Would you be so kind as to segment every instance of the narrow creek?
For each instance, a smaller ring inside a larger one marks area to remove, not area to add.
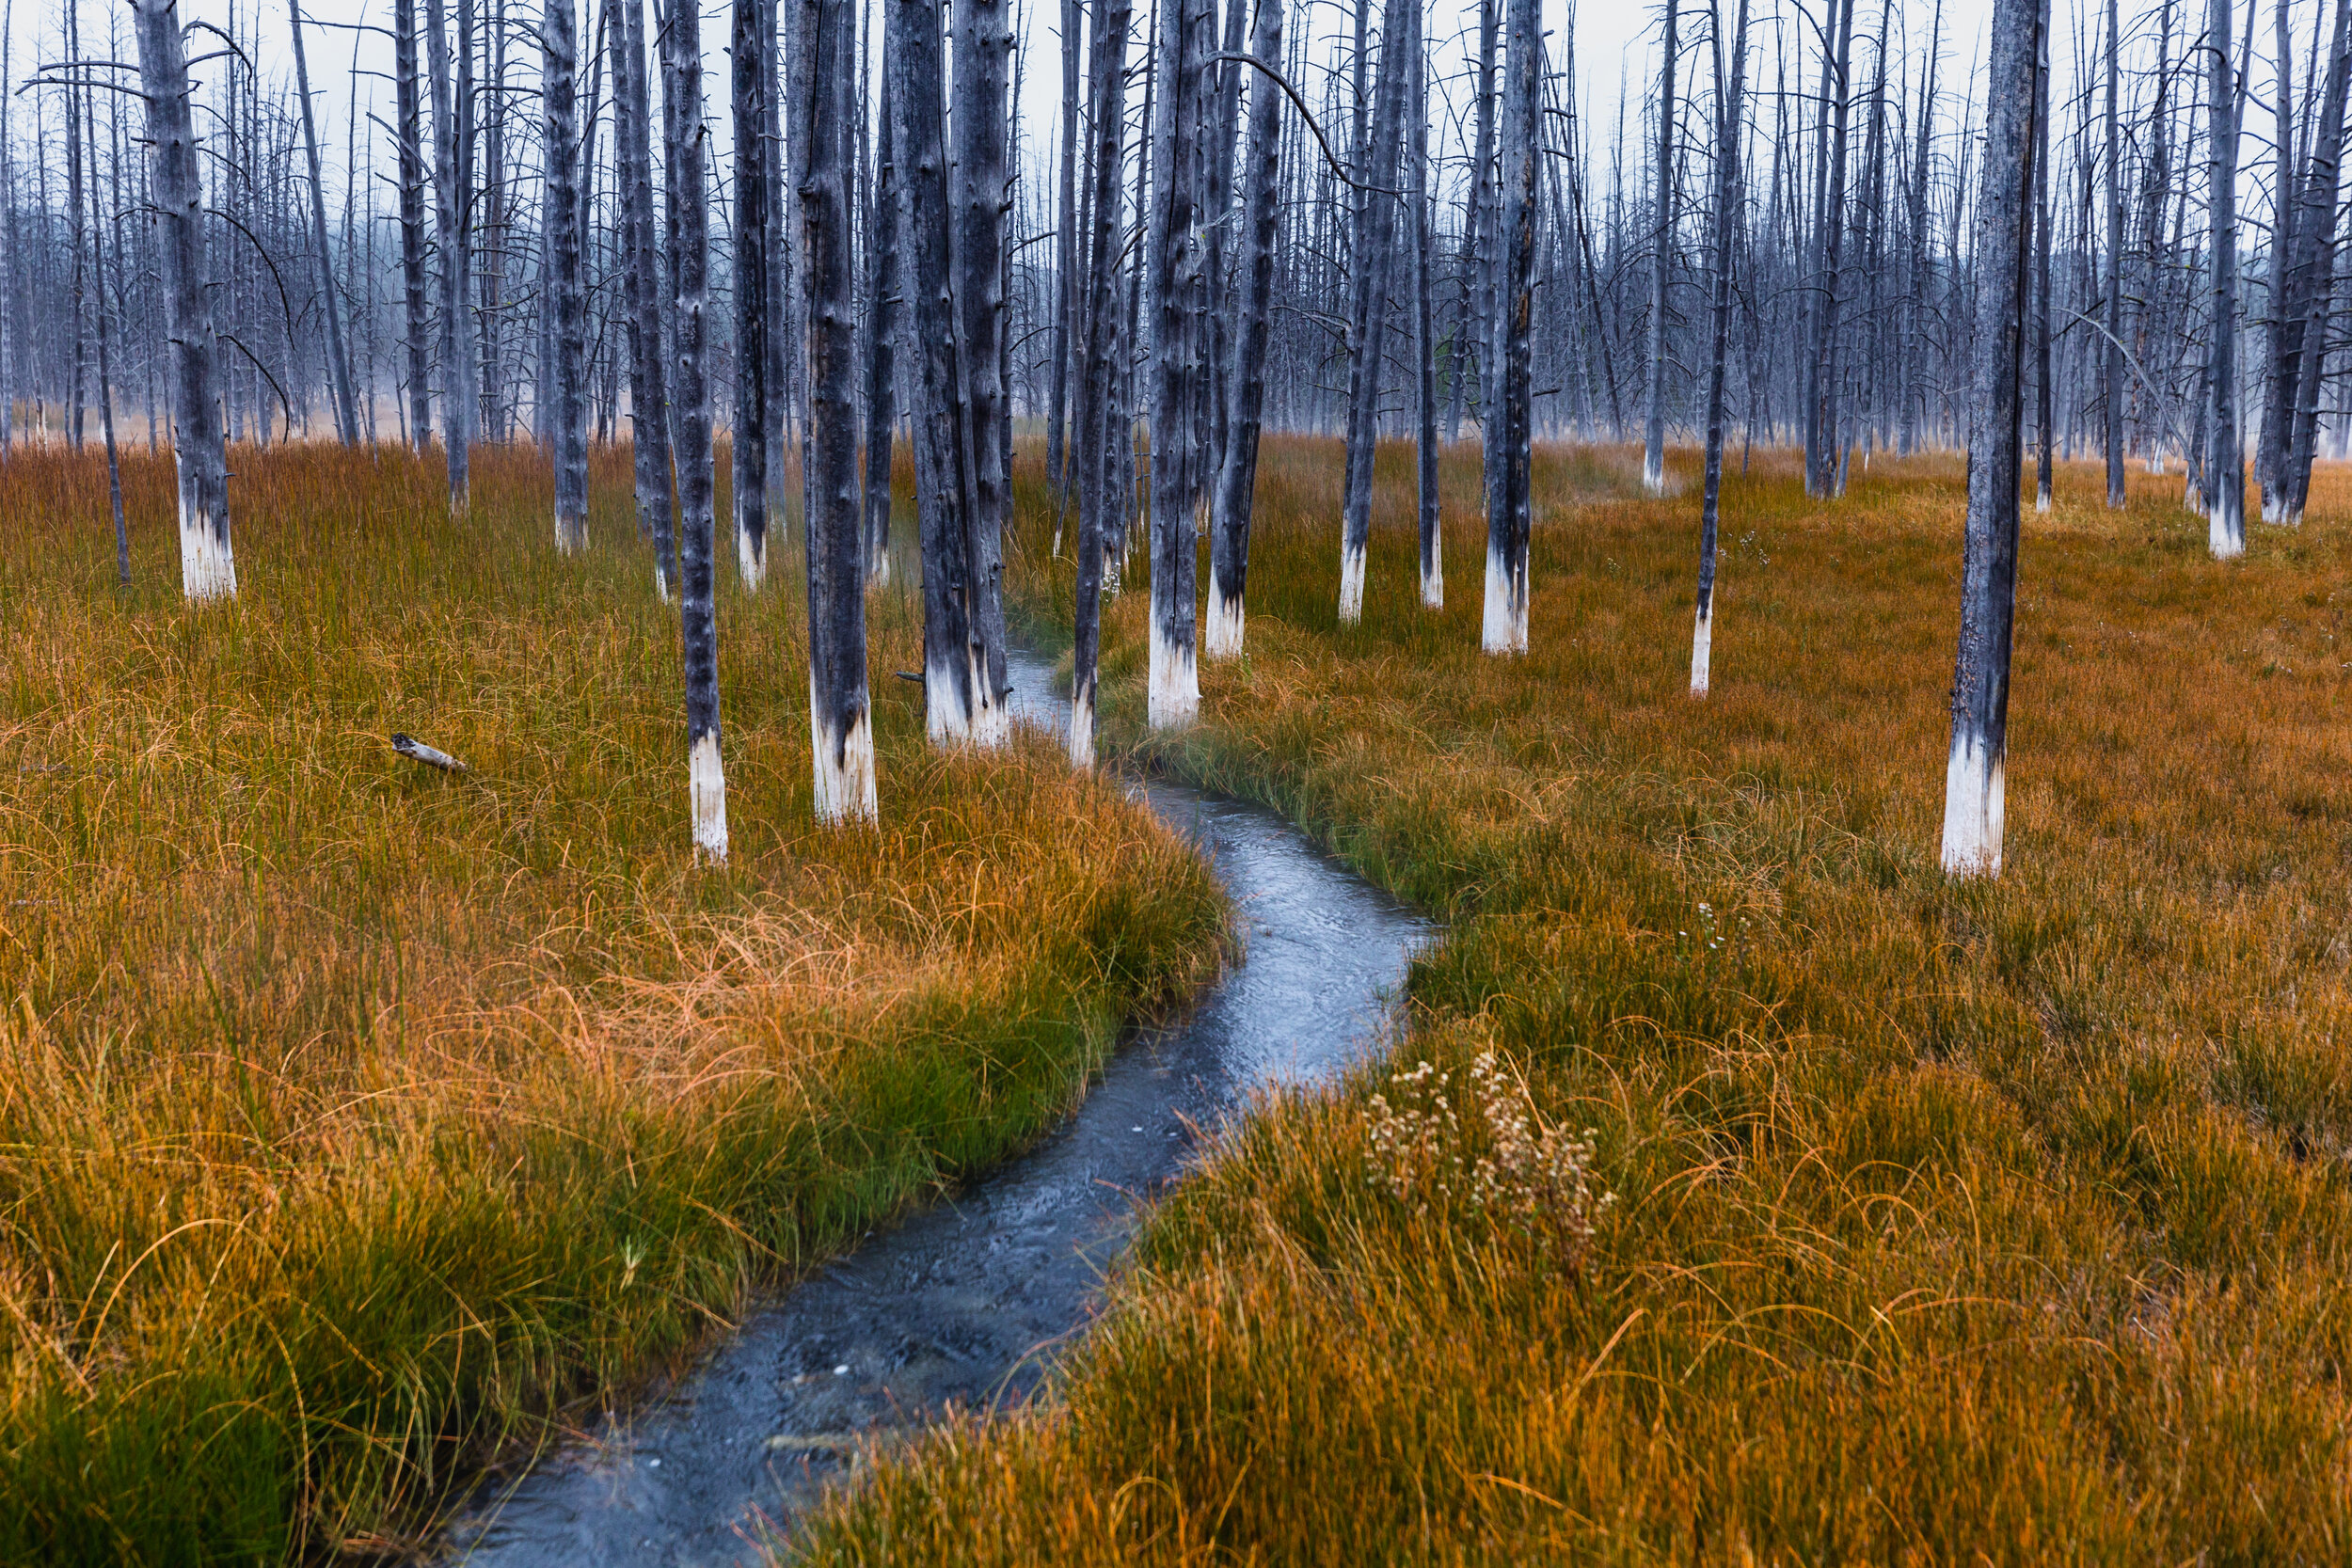
[[[670,1391],[496,1488],[451,1530],[441,1559],[486,1568],[569,1568],[619,1563],[694,1568],[750,1563],[848,1466],[861,1435],[920,1425],[947,1402],[985,1408],[1025,1398],[1095,1307],[1102,1279],[1131,1236],[1140,1204],[1197,1157],[1197,1146],[1262,1086],[1315,1083],[1335,1076],[1377,1043],[1410,956],[1435,927],[1323,854],[1279,816],[1257,807],[1154,781],[1138,787],[1153,812],[1201,847],[1232,900],[1246,955],[1176,1023],[1132,1031],[1073,1116],[1026,1152],[898,1222],[778,1294]],[[1065,733],[1068,705],[1053,693],[1049,663],[1017,653],[1011,664],[1016,716]]]

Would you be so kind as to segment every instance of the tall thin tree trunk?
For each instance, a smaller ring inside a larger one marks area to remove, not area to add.
[[[447,0],[426,0],[426,45],[435,135],[436,242],[438,262],[440,372],[443,436],[452,515],[464,515],[469,504],[469,451],[473,421],[465,315],[467,307],[465,254],[469,240],[460,188],[462,140],[453,92],[445,15]]]
[[[1824,60],[1825,112],[1829,119],[1818,214],[1812,333],[1806,367],[1807,494],[1822,499],[1836,494],[1839,461],[1836,362],[1845,216],[1846,156],[1851,103],[1851,48],[1856,0],[1833,1],[1838,11],[1836,42]]]
[[[2244,464],[2238,422],[2236,322],[2237,299],[2236,208],[2238,96],[2230,57],[2232,23],[2230,0],[2211,0],[2208,45],[2211,61],[2207,199],[2212,273],[2207,399],[2209,413],[2204,483],[2210,550],[2215,559],[2234,559],[2244,551]]]
[[[911,309],[907,341],[916,359],[910,369],[910,441],[914,461],[923,595],[927,732],[936,745],[968,741],[988,686],[985,652],[977,636],[971,560],[969,449],[965,432],[961,346],[950,273],[950,215],[942,90],[946,57],[938,0],[891,0],[884,52],[895,126],[892,138],[899,166],[899,239]]]
[[[2120,9],[2117,0],[2108,0],[2106,99],[2106,135],[2105,166],[2106,206],[2107,262],[2104,353],[2105,424],[2108,506],[2119,509],[2125,505],[2124,427],[2125,397],[2122,275],[2126,245],[2122,191],[2119,98]]]
[[[2033,241],[2032,349],[2036,364],[2037,513],[2047,513],[2053,505],[2055,449],[2055,380],[2052,283],[2053,229],[2050,156],[2051,87],[2047,29],[2039,38],[2040,52],[2035,73],[2033,116],[2037,144],[2031,160],[2034,173],[2034,221],[2038,234]]]
[[[1238,657],[1243,652],[1249,533],[1265,392],[1265,373],[1280,217],[1281,91],[1264,72],[1255,72],[1250,93],[1247,247],[1244,253],[1233,367],[1230,376],[1232,426],[1218,475],[1212,514],[1211,584],[1203,649],[1209,659]],[[1284,0],[1258,0],[1251,55],[1272,71],[1282,65]],[[1098,194],[1106,189],[1117,203],[1116,176],[1106,182],[1098,176]],[[1098,245],[1107,244],[1106,233],[1098,215]],[[1098,285],[1107,293],[1111,280],[1106,274]],[[1117,143],[1105,140],[1115,164]]]
[[[692,841],[698,855],[722,863],[728,853],[713,600],[714,488],[711,397],[706,357],[708,345],[708,203],[699,10],[693,0],[670,0],[660,21],[665,71],[665,169],[673,192],[672,287],[675,302],[675,409],[673,424],[679,536],[681,627]]]
[[[2261,430],[2255,445],[2255,467],[2263,521],[2275,524],[2284,517],[2283,478],[2299,352],[2300,317],[2287,306],[2291,254],[2297,248],[2296,219],[2300,215],[2289,196],[2294,187],[2295,117],[2290,11],[2287,0],[2280,0],[2275,8],[2275,69],[2273,213],[2267,297],[2270,330],[2267,360],[2262,379],[2264,397]]]
[[[1703,698],[1710,688],[1711,627],[1716,575],[1724,436],[1724,393],[1733,292],[1733,264],[1740,187],[1739,162],[1741,103],[1746,58],[1747,0],[1739,0],[1729,67],[1728,87],[1718,107],[1714,205],[1711,242],[1713,266],[1707,422],[1707,444],[1695,617],[1691,669],[1691,694]],[[1723,80],[1720,8],[1710,6],[1710,31],[1716,46],[1718,81]]]
[[[105,219],[97,181],[98,168],[94,94],[85,87],[82,116],[88,157],[95,311],[94,329],[97,364],[97,385],[107,471],[110,515],[114,535],[119,587],[128,590],[132,582],[112,386],[113,382]]]
[[[1068,403],[1072,323],[1078,298],[1077,183],[1080,159],[1078,122],[1082,0],[1061,0],[1062,97],[1058,227],[1051,334],[1051,386],[1047,431],[1047,471],[1049,483],[1058,494],[1067,483],[1064,418]]]
[[[866,325],[866,429],[862,554],[867,582],[886,585],[890,575],[889,534],[892,508],[893,439],[897,420],[896,369],[900,278],[898,163],[892,77],[886,67],[881,92],[879,168],[868,244],[869,288]],[[885,56],[889,47],[885,22]]]
[[[346,356],[342,308],[327,244],[327,230],[313,107],[310,97],[302,26],[300,0],[289,0],[289,16],[307,166],[309,192],[321,303],[327,334],[326,356],[339,437],[345,446],[359,442],[358,416],[350,363]]]
[[[156,215],[166,336],[174,361],[173,449],[177,472],[183,595],[193,603],[235,596],[236,587],[227,489],[226,453],[220,420],[223,388],[205,262],[204,209],[184,46],[176,0],[128,0],[134,16],[151,153],[151,195]]]
[[[739,578],[746,591],[756,592],[765,578],[769,510],[767,448],[758,420],[771,392],[767,384],[768,274],[767,162],[774,153],[767,136],[766,93],[773,73],[769,67],[765,0],[734,0],[731,44],[732,117],[735,146],[734,271],[736,409],[732,452],[734,532]]]
[[[1118,317],[1116,291],[1123,188],[1121,164],[1127,39],[1132,21],[1131,0],[1096,0],[1089,64],[1094,138],[1092,223],[1087,286],[1085,365],[1077,403],[1079,526],[1073,624],[1073,708],[1068,752],[1074,768],[1093,766],[1101,604],[1111,484],[1120,471],[1110,451],[1113,387]],[[1260,44],[1271,25],[1279,58],[1281,0],[1260,0]],[[1245,499],[1240,560],[1232,578],[1237,643],[1241,573],[1246,571],[1247,508]],[[1255,425],[1249,429],[1249,458],[1254,463]],[[1242,451],[1238,438],[1229,454],[1229,466]],[[1263,311],[1259,312],[1260,357],[1263,361]],[[1253,322],[1245,316],[1245,341]]]
[[[1655,201],[1653,215],[1650,315],[1645,370],[1645,405],[1644,486],[1652,495],[1663,494],[1664,380],[1667,356],[1666,316],[1675,225],[1675,151],[1676,79],[1679,0],[1665,0],[1660,104],[1656,144]]]
[[[586,546],[588,499],[584,302],[581,278],[583,225],[577,165],[580,140],[576,97],[578,59],[574,0],[543,0],[542,30],[547,216],[549,298],[546,307],[553,361],[550,379],[553,397],[554,522],[557,548],[566,555]]]
[[[1351,625],[1360,618],[1365,578],[1389,286],[1394,272],[1398,199],[1397,173],[1409,66],[1405,9],[1420,0],[1389,0],[1382,29],[1382,60],[1370,124],[1356,172],[1367,189],[1355,193],[1363,205],[1350,285],[1348,406],[1340,592],[1338,619]]]
[[[621,161],[623,231],[628,278],[625,293],[629,318],[634,490],[640,533],[654,543],[657,594],[666,601],[669,584],[677,578],[667,367],[664,355],[665,287],[651,178],[652,114],[644,0],[617,0],[619,26],[614,29],[616,108],[626,104],[616,126],[616,152]]]
[[[405,342],[406,351],[409,437],[418,452],[428,451],[431,441],[431,377],[430,318],[426,299],[424,224],[424,162],[422,153],[415,12],[416,0],[395,0],[395,103]]]
[[[2024,293],[2031,253],[2029,214],[2036,176],[2035,78],[2047,27],[2046,0],[1994,0],[1988,99],[1974,249],[1979,266],[1971,361],[1971,431],[1961,611],[1941,856],[1943,869],[1953,876],[1997,876],[2001,867],[2005,790],[2005,749],[2019,527],[2022,431],[2021,362]]]
[[[2319,407],[2335,283],[2336,214],[2347,88],[2352,86],[2352,0],[2337,0],[2326,91],[2319,123],[2312,138],[2304,184],[2299,299],[2303,323],[2293,431],[2287,463],[2285,523],[2299,527],[2307,500],[2316,444]]]
[[[1409,186],[1413,224],[1418,389],[1418,540],[1422,604],[1431,610],[1443,608],[1442,540],[1439,509],[1438,421],[1431,257],[1434,223],[1428,188],[1428,74],[1422,16],[1418,6],[1410,9],[1412,76],[1407,154],[1411,169]]]
[[[973,609],[972,632],[979,646],[985,673],[973,708],[973,739],[984,745],[1004,745],[1011,736],[1007,713],[1006,622],[1002,597],[1003,531],[1009,511],[1010,410],[1002,357],[1006,346],[1005,221],[1009,201],[1008,71],[1012,42],[1008,0],[964,0],[955,8],[958,34],[953,61],[955,111],[951,127],[956,148],[951,195],[957,217],[954,255],[964,381],[970,507],[967,516]]]
[[[1146,718],[1152,729],[1185,728],[1198,715],[1195,505],[1202,488],[1206,442],[1201,394],[1204,286],[1199,175],[1205,112],[1204,73],[1215,13],[1210,0],[1162,0],[1160,56],[1161,92],[1153,135],[1156,148],[1149,256],[1156,325],[1153,341],[1151,541],[1151,629]]]
[[[812,91],[801,130],[807,151],[801,191],[811,400],[811,451],[816,468],[807,490],[813,508],[805,530],[810,654],[810,717],[817,820],[826,824],[875,819],[878,804],[867,680],[863,565],[860,546],[854,298],[849,190],[850,142],[857,122],[856,7],[850,0],[805,0]]]
[[[1541,14],[1538,0],[1508,0],[1506,67],[1500,113],[1503,165],[1498,202],[1503,246],[1498,258],[1499,317],[1493,361],[1498,373],[1485,435],[1488,483],[1488,533],[1482,645],[1488,654],[1524,654],[1528,648],[1532,440],[1531,336],[1536,244],[1538,161],[1542,145],[1540,109]]]

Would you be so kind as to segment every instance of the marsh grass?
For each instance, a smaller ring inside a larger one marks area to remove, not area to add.
[[[764,596],[745,598],[723,571],[719,618],[733,862],[718,871],[690,862],[675,610],[658,605],[628,513],[627,451],[597,453],[589,554],[553,555],[545,467],[531,451],[482,451],[471,519],[451,522],[434,467],[396,452],[298,447],[234,453],[240,599],[203,613],[181,606],[165,466],[128,459],[136,587],[116,594],[99,459],[31,451],[0,467],[0,606],[10,630],[0,673],[0,1561],[232,1562],[393,1549],[415,1539],[483,1462],[521,1452],[686,1354],[755,1291],[1053,1122],[1132,1012],[1180,999],[1217,961],[1222,903],[1200,862],[1111,785],[1073,779],[1055,742],[1025,740],[1007,756],[936,756],[923,742],[919,694],[888,673],[919,664],[905,595],[873,601],[882,826],[826,833],[812,828],[801,572],[783,547]],[[390,732],[408,730],[471,764],[450,777],[395,756]]]
[[[1476,652],[1482,553],[1471,452],[1449,455],[1446,610],[1416,606],[1406,451],[1384,451],[1363,624],[1336,626],[1337,444],[1269,444],[1252,553],[1248,660],[1202,667],[1203,725],[1175,740],[1141,733],[1141,593],[1117,603],[1104,664],[1106,729],[1120,754],[1281,808],[1369,874],[1452,922],[1410,976],[1411,1026],[1389,1059],[1333,1095],[1271,1102],[1227,1155],[1164,1204],[1057,1398],[1008,1421],[955,1425],[842,1499],[811,1538],[818,1562],[1523,1562],[2342,1561],[2352,1549],[2352,474],[2323,472],[2304,530],[2255,529],[2244,562],[2217,566],[2173,478],[2133,474],[2131,509],[2109,515],[2090,466],[2062,471],[2056,512],[2026,518],[2010,751],[2007,871],[1998,882],[1949,883],[1936,863],[1964,477],[1956,458],[1875,464],[1836,506],[1805,501],[1793,459],[1763,454],[1727,484],[1711,697],[1686,695],[1697,484],[1662,502],[1632,497],[1624,454],[1551,452],[1538,460],[1531,655],[1505,662]],[[1420,1212],[1381,1183],[1376,1095],[1423,1061],[1459,1080],[1487,1052],[1525,1079],[1538,1125],[1595,1136],[1591,1181],[1614,1193],[1577,1269],[1470,1211]],[[1062,615],[1067,570],[1031,542],[1023,582],[1041,621]]]

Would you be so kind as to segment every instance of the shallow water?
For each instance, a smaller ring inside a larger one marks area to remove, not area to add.
[[[1329,1079],[1376,1045],[1410,955],[1434,927],[1328,859],[1270,811],[1154,782],[1140,788],[1154,812],[1202,847],[1232,900],[1247,953],[1180,1022],[1132,1033],[1072,1117],[1024,1154],[897,1223],[777,1295],[672,1390],[500,1487],[452,1530],[445,1558],[486,1568],[567,1568],[623,1563],[681,1568],[748,1563],[849,1465],[859,1436],[921,1423],[949,1400],[968,1408],[1024,1399],[1094,1309],[1104,1274],[1130,1240],[1138,1204],[1184,1169],[1200,1144],[1258,1087]],[[1064,735],[1069,718],[1041,659],[1014,656],[1015,715]]]

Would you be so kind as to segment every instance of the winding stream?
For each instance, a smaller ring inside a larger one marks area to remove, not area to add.
[[[1246,954],[1179,1023],[1135,1032],[1070,1119],[1024,1154],[896,1224],[785,1291],[665,1395],[501,1486],[452,1530],[444,1559],[485,1568],[572,1568],[622,1563],[693,1568],[747,1563],[850,1462],[860,1433],[919,1423],[950,1399],[968,1407],[1020,1401],[1048,1370],[1055,1349],[1086,1325],[1104,1274],[1128,1242],[1139,1203],[1186,1166],[1200,1140],[1262,1086],[1329,1079],[1375,1044],[1410,955],[1434,927],[1328,859],[1274,813],[1155,781],[1140,787],[1152,809],[1209,855],[1245,931]],[[1016,715],[1063,733],[1069,708],[1053,694],[1047,662],[1016,653],[1011,665]]]

